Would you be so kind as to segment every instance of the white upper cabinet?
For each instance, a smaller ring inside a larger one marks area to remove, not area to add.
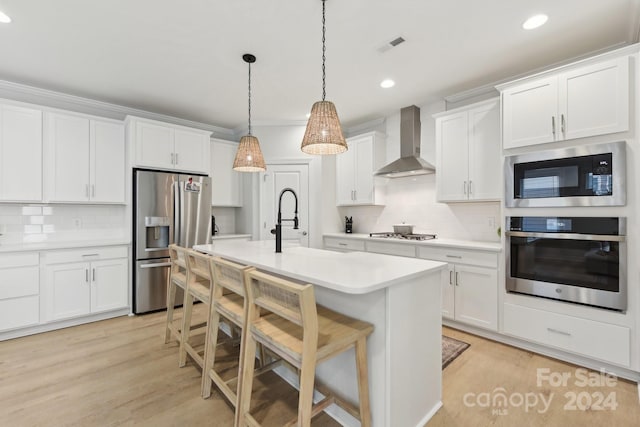
[[[383,166],[386,158],[384,135],[378,132],[371,132],[347,139],[348,148],[347,152],[336,155],[336,202],[337,206],[360,205],[384,205],[383,195],[380,187],[377,185],[373,173]]]
[[[554,74],[544,77],[500,86],[503,106],[503,147],[507,149],[564,140],[627,131],[629,126],[629,57],[624,56],[577,68],[561,70]]]
[[[121,122],[106,120],[98,120],[79,115],[47,112],[45,116],[46,129],[45,138],[45,169],[46,201],[56,202],[125,203],[125,153],[124,126]]]
[[[128,116],[126,120],[128,130],[127,134],[133,144],[135,153],[134,166],[209,174],[210,164],[210,132],[136,117]]]
[[[0,105],[0,201],[20,201],[33,202],[42,201],[42,112],[38,110],[11,105]]]
[[[443,202],[500,200],[501,195],[501,166],[499,104],[497,98],[436,115],[436,153],[437,163],[436,168],[437,200]]]
[[[233,170],[233,164],[238,145],[237,143],[221,140],[211,139],[211,171],[210,175],[212,178],[212,205],[224,207],[239,207],[243,205],[242,194],[243,194],[242,177],[242,173]]]

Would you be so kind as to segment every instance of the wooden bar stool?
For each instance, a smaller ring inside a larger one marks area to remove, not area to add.
[[[214,369],[217,344],[221,343],[219,337],[219,324],[222,317],[238,328],[243,329],[245,305],[244,273],[254,268],[238,264],[216,257],[210,257],[209,264],[213,283],[209,315],[202,382],[202,398],[208,398],[211,394],[212,381],[235,407],[237,402],[237,390],[232,389],[230,383],[236,379],[224,380]]]
[[[301,285],[279,277],[255,270],[245,272],[247,308],[246,312],[247,320],[243,335],[243,357],[240,367],[241,376],[240,395],[235,422],[237,426],[260,426],[250,413],[256,343],[260,343],[299,370],[300,382],[297,418],[286,425],[310,426],[311,418],[335,402],[361,421],[362,426],[371,426],[366,346],[366,338],[373,332],[373,325],[343,315],[316,304],[313,285]],[[359,408],[330,394],[314,406],[313,397],[316,365],[353,347],[355,347],[359,397]],[[261,316],[260,307],[271,312]]]
[[[188,353],[202,369],[204,361],[204,355],[199,352],[194,346],[191,341],[196,335],[206,336],[208,327],[208,315],[204,326],[192,329],[192,318],[194,301],[199,301],[207,306],[207,314],[209,313],[212,284],[210,267],[209,263],[212,256],[207,255],[191,250],[187,250],[185,254],[187,263],[187,277],[184,302],[183,305],[183,316],[179,355],[179,367],[185,366]]]
[[[184,292],[186,288],[187,279],[186,248],[173,244],[168,246],[170,258],[170,268],[167,287],[167,313],[165,333],[165,344],[170,342],[172,335],[180,344],[181,340],[181,330],[178,326],[174,324],[174,309],[176,302],[176,289],[181,288]]]

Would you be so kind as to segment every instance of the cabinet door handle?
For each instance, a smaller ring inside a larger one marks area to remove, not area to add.
[[[91,186],[91,197],[95,197],[95,186],[93,183]]]
[[[555,117],[556,116],[553,116],[551,117],[552,127],[552,133],[555,139],[556,132]]]
[[[455,285],[458,286],[459,286],[459,274],[456,270],[455,275]]]
[[[463,191],[466,196],[467,194],[467,181],[464,181],[463,187]]]
[[[565,119],[564,114],[561,114],[561,131],[564,136],[566,131],[565,128]]]
[[[177,152],[175,155],[175,165],[178,165],[179,163],[179,156]]]
[[[95,282],[96,273],[96,269],[94,267],[92,270],[92,281]]]
[[[172,153],[170,154],[171,158],[171,164],[173,165],[175,164],[174,153]]]
[[[472,182],[473,181],[469,180],[469,184],[468,185],[469,187],[468,190],[470,196],[472,193]]]
[[[89,283],[89,270],[87,269],[85,269],[85,282],[88,283]]]
[[[453,272],[451,269],[449,272],[449,284],[452,285],[453,285],[453,277],[452,279]]]
[[[547,328],[548,331],[554,333],[566,336],[570,336],[572,335],[568,332],[563,331],[552,328]]]

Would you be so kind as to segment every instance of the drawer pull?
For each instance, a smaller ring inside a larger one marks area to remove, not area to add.
[[[462,256],[456,255],[451,255],[447,254],[446,257],[449,258],[462,259]]]
[[[85,254],[81,256],[83,257],[96,257],[100,255],[96,253],[92,254]]]
[[[449,284],[452,285],[453,285],[453,283],[452,276],[453,272],[451,269],[449,272]]]
[[[548,331],[554,333],[566,336],[571,336],[571,334],[567,332],[551,328],[547,328]]]
[[[339,246],[347,246],[347,244],[345,243],[338,243]]]

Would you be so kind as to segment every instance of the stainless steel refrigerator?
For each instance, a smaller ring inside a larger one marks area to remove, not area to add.
[[[134,169],[133,190],[133,251],[135,259],[135,268],[133,276],[133,311],[137,314],[166,308],[166,295],[170,261],[167,246],[172,243],[189,248],[196,244],[211,243],[211,182],[208,176],[191,175]],[[182,301],[182,294],[176,296],[176,301]]]

